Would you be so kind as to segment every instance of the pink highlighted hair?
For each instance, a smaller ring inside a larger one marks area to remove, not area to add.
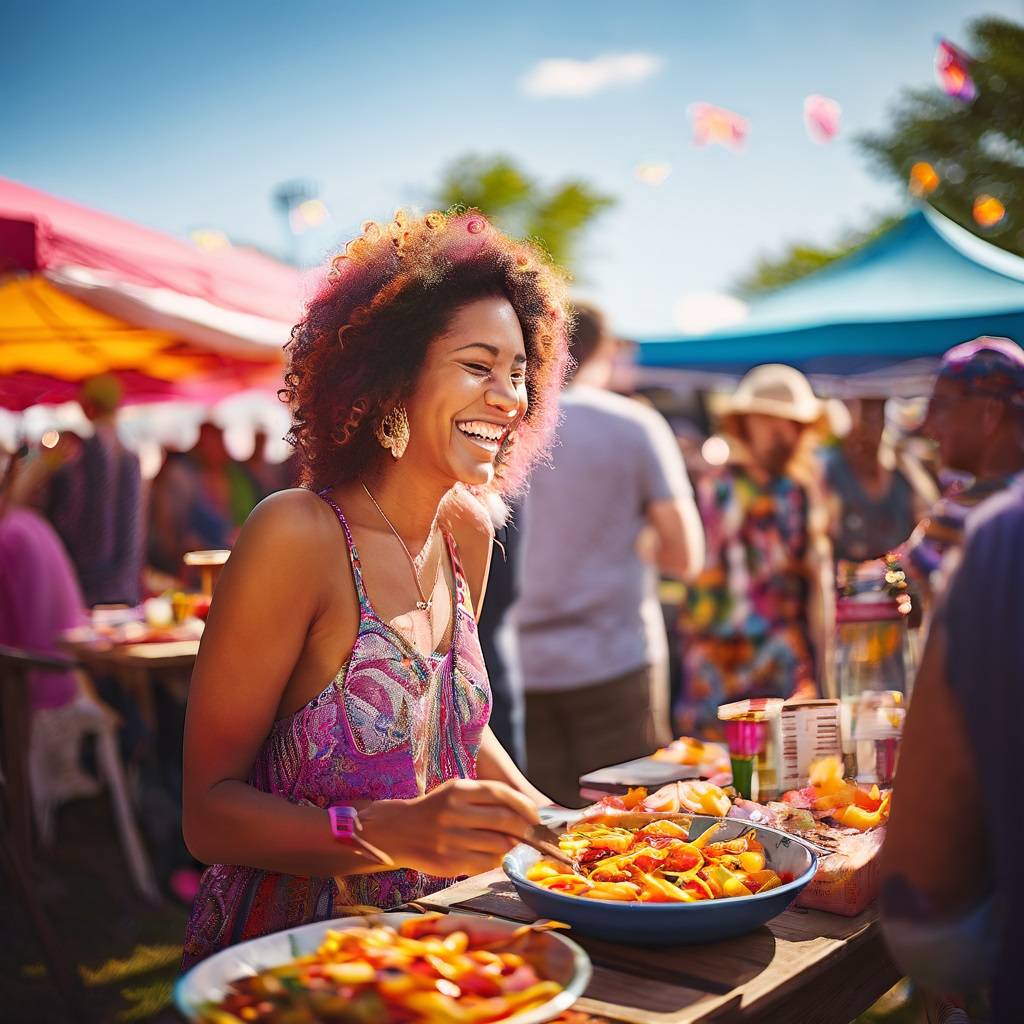
[[[522,328],[527,358],[526,379],[529,407],[520,426],[497,457],[494,483],[479,498],[512,497],[522,490],[531,467],[548,453],[556,423],[558,394],[564,382],[568,359],[566,277],[535,244],[508,238],[476,211],[447,215],[436,211],[415,218],[399,210],[390,224],[365,223],[362,232],[332,262],[326,276],[287,345],[288,364],[281,396],[290,404],[293,422],[289,438],[300,453],[303,484],[319,490],[363,476],[384,454],[372,432],[381,410],[413,393],[430,342],[444,331],[456,309],[478,299],[503,296],[512,304]]]

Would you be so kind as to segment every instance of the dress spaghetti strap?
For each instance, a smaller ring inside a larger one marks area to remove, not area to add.
[[[333,509],[343,530],[350,559],[357,596],[360,604],[361,612],[366,613],[372,609],[366,592],[362,576],[360,558],[348,523],[341,509],[328,495],[327,490],[318,492],[318,496]]]

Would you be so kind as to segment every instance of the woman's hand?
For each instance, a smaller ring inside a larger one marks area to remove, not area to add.
[[[408,800],[377,801],[360,813],[364,838],[390,855],[397,865],[441,876],[470,875],[481,873],[499,866],[501,859],[538,820],[536,807],[529,799],[505,783],[459,779],[446,782],[423,796]]]

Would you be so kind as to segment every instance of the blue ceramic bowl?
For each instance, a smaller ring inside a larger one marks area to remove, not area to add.
[[[734,839],[753,829],[764,848],[768,867],[778,872],[792,872],[794,880],[764,893],[683,904],[623,903],[588,899],[547,890],[527,880],[526,873],[543,856],[524,844],[516,847],[503,859],[503,867],[524,902],[539,916],[565,922],[581,934],[613,942],[640,945],[667,945],[704,943],[734,937],[754,930],[785,910],[817,872],[818,856],[812,849],[784,832],[738,819],[725,819],[714,841]],[[690,834],[697,836],[718,819],[696,814]]]
[[[316,950],[328,929],[344,929],[365,925],[360,917],[348,917],[288,929],[232,946],[199,963],[178,979],[174,991],[174,1001],[181,1014],[189,1021],[202,1021],[202,1007],[223,997],[230,981],[285,963]],[[540,960],[545,977],[558,982],[564,990],[541,1006],[515,1017],[515,1024],[539,1024],[552,1019],[571,1006],[581,996],[591,977],[592,969],[588,955],[573,940],[554,932],[539,932],[531,937],[531,954]],[[476,940],[485,942],[502,938],[522,926],[517,922],[453,913],[438,921],[438,932],[464,930]],[[376,915],[372,923],[397,927],[403,920],[421,916],[413,913],[393,912]]]

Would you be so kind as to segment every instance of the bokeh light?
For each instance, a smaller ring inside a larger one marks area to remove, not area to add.
[[[908,185],[910,192],[915,196],[919,198],[929,195],[937,188],[941,181],[940,177],[933,166],[929,163],[923,161],[914,164],[910,173]]]
[[[716,292],[688,293],[680,298],[675,307],[675,320],[680,331],[687,335],[702,335],[739,324],[749,316],[749,309],[746,303],[732,295]]]
[[[669,176],[672,170],[671,163],[644,163],[637,165],[634,171],[634,175],[638,181],[650,186],[660,186]]]
[[[231,243],[227,235],[219,229],[207,228],[202,228],[191,231],[190,236],[193,242],[198,248],[206,250],[216,250],[230,247]]]
[[[730,447],[728,443],[722,436],[712,435],[705,440],[701,448],[701,456],[706,463],[711,466],[721,466],[727,462],[730,455]]]
[[[1006,208],[1000,200],[988,194],[981,194],[975,198],[972,211],[976,223],[983,228],[991,228],[1000,223],[1006,217]]]
[[[317,227],[323,224],[330,215],[328,209],[321,199],[306,199],[297,205],[289,212],[289,222],[292,229],[295,233],[300,234],[311,228]]]

